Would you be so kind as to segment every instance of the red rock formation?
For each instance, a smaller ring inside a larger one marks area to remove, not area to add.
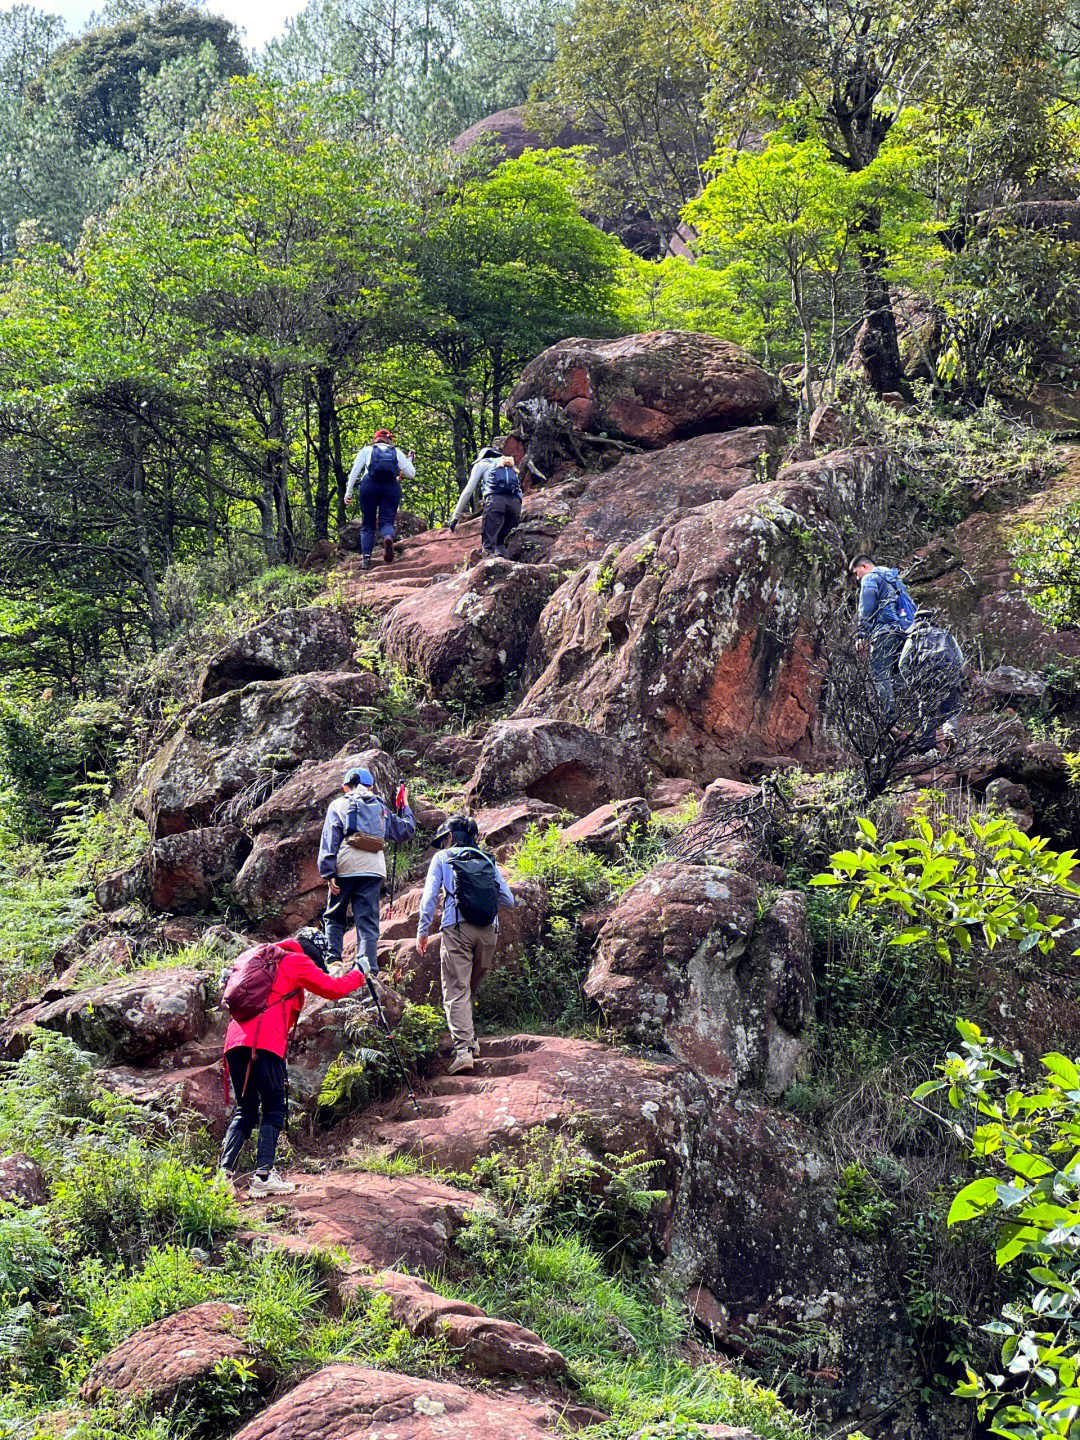
[[[79,1393],[84,1401],[94,1403],[107,1392],[127,1401],[140,1399],[154,1410],[163,1410],[200,1381],[212,1378],[218,1366],[225,1362],[244,1360],[264,1382],[271,1375],[268,1367],[243,1340],[248,1325],[242,1307],[218,1302],[207,1302],[166,1317],[136,1332],[93,1366]]]
[[[691,435],[755,424],[772,417],[783,401],[783,387],[744,351],[727,341],[696,332],[658,331],[605,342],[576,338],[559,341],[527,365],[508,402],[508,414],[517,403],[540,399],[556,403],[580,431],[601,433],[654,450]]]

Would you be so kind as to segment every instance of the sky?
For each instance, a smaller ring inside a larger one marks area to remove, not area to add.
[[[286,19],[303,8],[305,0],[210,0],[206,8],[212,13],[222,15],[233,22],[241,33],[246,47],[257,48],[281,32]],[[37,9],[62,16],[71,32],[78,33],[94,9],[100,8],[100,0],[34,0]],[[12,8],[11,0],[0,0],[0,11]]]

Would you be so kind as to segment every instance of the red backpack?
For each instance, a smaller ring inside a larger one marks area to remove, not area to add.
[[[279,967],[287,952],[278,944],[268,943],[251,947],[239,956],[232,969],[222,994],[222,1004],[238,1022],[246,1022],[265,1012]]]

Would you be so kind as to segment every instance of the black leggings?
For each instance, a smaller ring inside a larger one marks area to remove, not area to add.
[[[485,498],[483,510],[482,539],[483,550],[493,552],[503,547],[508,536],[520,521],[522,506],[522,497],[517,495],[495,494]]]
[[[257,1049],[253,1063],[250,1047],[234,1047],[225,1053],[233,1091],[236,1098],[236,1107],[223,1142],[221,1165],[226,1171],[235,1169],[243,1145],[258,1125],[256,1171],[267,1172],[273,1167],[278,1138],[286,1122],[287,1108],[287,1075],[284,1059],[273,1052]]]

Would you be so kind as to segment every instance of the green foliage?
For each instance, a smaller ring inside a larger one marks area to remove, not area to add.
[[[394,1091],[401,1083],[400,1069],[381,1023],[364,1007],[354,1004],[349,1025],[350,1038],[354,1041],[352,1048],[337,1058],[327,1070],[318,1099],[319,1118],[322,1125],[331,1126],[379,1096]],[[432,1007],[407,1001],[401,1019],[394,1027],[394,1041],[402,1061],[411,1072],[422,1074],[426,1064],[436,1052],[445,1026],[444,1016]]]
[[[995,1046],[970,1022],[958,1021],[961,1049],[950,1052],[940,1068],[944,1078],[927,1081],[913,1093],[920,1104],[937,1092],[944,1092],[951,1110],[950,1127],[965,1142],[982,1174],[956,1194],[948,1214],[950,1227],[992,1215],[998,1222],[997,1264],[1003,1268],[1022,1261],[1026,1275],[1021,1294],[984,1330],[1001,1341],[1001,1373],[978,1374],[970,1367],[956,1393],[977,1401],[980,1419],[990,1419],[992,1433],[1019,1440],[1046,1435],[1075,1435],[1080,1401],[1080,1299],[1076,1238],[1080,1223],[1080,1171],[1077,1167],[1077,1110],[1080,1103],[1080,1074],[1074,1061],[1058,1053],[1042,1057],[1043,1074],[1027,1084],[1016,1084],[1017,1057]]]
[[[890,942],[895,945],[931,943],[942,961],[951,964],[955,949],[968,954],[977,935],[990,950],[1003,938],[1016,943],[1021,954],[1036,948],[1046,955],[1063,933],[1061,916],[1042,912],[1061,898],[1080,895],[1080,887],[1072,880],[1075,853],[1051,851],[1046,840],[1028,836],[1004,819],[981,822],[972,815],[962,828],[946,827],[938,833],[923,814],[910,820],[911,838],[880,844],[875,826],[866,818],[858,821],[864,840],[855,850],[837,851],[831,858],[832,870],[812,878],[811,886],[838,887],[848,894],[851,914],[862,906],[890,917],[902,915],[907,921]]]
[[[236,1224],[237,1216],[231,1188],[223,1177],[184,1162],[180,1156],[156,1152],[135,1139],[124,1146],[85,1148],[54,1188],[54,1212],[74,1253],[116,1254],[129,1259],[174,1236],[185,1242],[212,1243]]]
[[[1012,554],[1017,566],[1017,581],[1025,586],[1027,602],[1050,626],[1072,628],[1080,624],[1080,502],[1073,502],[1037,521],[1026,522],[1014,528],[1011,541]]]
[[[836,1216],[838,1225],[862,1238],[873,1238],[887,1229],[896,1212],[896,1205],[875,1186],[863,1165],[855,1162],[844,1167],[840,1174],[836,1189]]]
[[[525,1135],[520,1153],[512,1156],[501,1150],[474,1162],[473,1177],[498,1200],[497,1218],[485,1211],[473,1211],[468,1228],[455,1242],[469,1256],[491,1260],[490,1244],[520,1246],[534,1240],[573,1231],[606,1254],[640,1253],[642,1233],[649,1211],[666,1198],[666,1192],[647,1188],[648,1179],[660,1162],[646,1160],[644,1152],[598,1157],[589,1150],[580,1135],[557,1134],[537,1126]]]

